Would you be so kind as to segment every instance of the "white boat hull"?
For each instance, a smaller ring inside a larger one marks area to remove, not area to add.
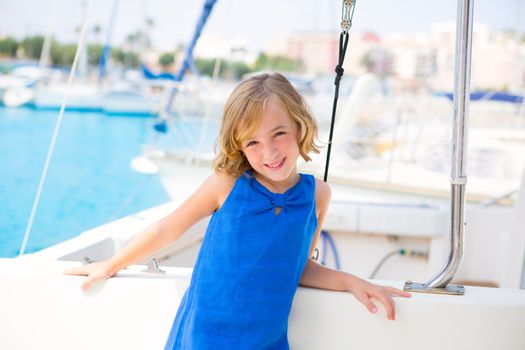
[[[144,267],[138,265],[121,272],[114,278],[95,286],[85,294],[79,289],[83,277],[63,275],[61,271],[78,263],[51,261],[29,257],[25,259],[0,259],[0,277],[2,284],[0,291],[0,328],[2,332],[0,348],[13,350],[32,349],[129,349],[162,349],[181,299],[189,283],[191,268],[164,268],[168,274],[158,275],[141,272]],[[293,350],[342,349],[429,349],[442,350],[445,343],[450,349],[491,350],[495,349],[520,350],[525,349],[525,291],[474,287],[466,287],[465,296],[426,295],[414,293],[411,299],[396,298],[396,321],[388,321],[382,307],[377,314],[371,314],[349,293],[299,288],[294,300],[289,320],[289,343]],[[378,283],[401,287],[401,282],[374,281]]]

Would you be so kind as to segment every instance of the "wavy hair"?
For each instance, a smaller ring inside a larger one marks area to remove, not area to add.
[[[313,117],[304,99],[284,76],[278,73],[266,73],[251,77],[241,82],[233,91],[226,102],[223,113],[219,136],[216,145],[216,157],[213,162],[215,172],[225,172],[236,178],[247,170],[253,170],[242,150],[242,142],[255,132],[259,125],[267,103],[271,98],[275,98],[296,124],[298,128],[298,141],[300,154],[305,161],[312,160],[307,154],[311,152],[319,153],[319,147],[315,142],[318,137],[318,131],[317,122]]]

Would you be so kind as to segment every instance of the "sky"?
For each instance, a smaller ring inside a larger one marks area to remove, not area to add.
[[[251,50],[262,50],[277,37],[300,31],[338,31],[341,17],[341,0],[218,0],[204,30],[204,34],[244,41]],[[114,45],[121,45],[129,33],[144,27],[145,18],[153,18],[154,24],[151,34],[154,46],[161,50],[171,50],[179,44],[188,42],[191,37],[205,0],[120,0],[111,41]],[[61,42],[77,42],[77,34],[75,29],[81,25],[89,0],[0,0],[0,36],[7,35],[18,38],[50,32]],[[357,0],[352,31],[370,31],[380,35],[403,33],[428,32],[432,23],[455,21],[457,2],[453,0],[430,1],[426,0]],[[475,0],[474,21],[487,24],[493,30],[512,30],[517,27],[520,33],[525,33],[525,0]],[[105,38],[110,16],[112,0],[92,0],[88,18],[90,27],[98,23],[104,30],[98,38],[92,33],[89,40],[103,42]]]

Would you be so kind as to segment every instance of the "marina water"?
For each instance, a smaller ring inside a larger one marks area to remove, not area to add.
[[[86,230],[118,218],[169,201],[168,197],[161,185],[157,175],[145,175],[134,172],[129,165],[132,158],[140,154],[140,146],[151,141],[153,134],[153,118],[110,116],[99,113],[66,111],[48,172],[48,177],[43,190],[40,203],[31,232],[26,253],[37,251],[75,236]],[[0,107],[0,257],[13,257],[18,255],[37,189],[58,113],[54,110],[39,110],[30,108],[10,109]]]

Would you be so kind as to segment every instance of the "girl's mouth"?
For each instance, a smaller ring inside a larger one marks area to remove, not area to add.
[[[269,164],[265,164],[265,166],[271,169],[277,169],[281,168],[284,163],[284,162],[286,158],[284,158],[279,161],[275,163]]]

